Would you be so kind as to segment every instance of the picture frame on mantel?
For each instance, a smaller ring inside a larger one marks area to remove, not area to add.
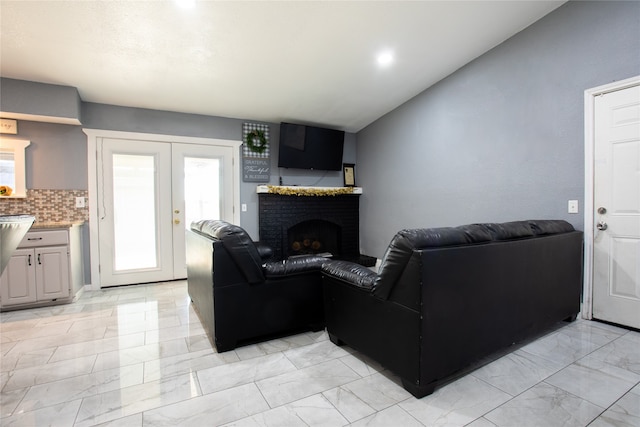
[[[344,186],[347,187],[355,187],[355,164],[348,163],[344,163],[343,166]]]

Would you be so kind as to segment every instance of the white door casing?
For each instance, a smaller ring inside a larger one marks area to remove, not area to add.
[[[239,201],[240,197],[240,162],[238,161],[240,141],[152,134],[89,129],[82,129],[87,136],[88,152],[88,171],[89,195],[88,202],[90,219],[89,224],[89,241],[91,260],[91,282],[88,287],[94,289],[99,289],[103,286],[100,268],[100,235],[99,226],[103,202],[100,198],[101,189],[100,164],[102,157],[101,151],[103,140],[111,139],[134,140],[138,142],[145,142],[166,143],[169,147],[173,144],[194,144],[220,148],[224,148],[225,162],[225,175],[228,179],[225,183],[225,192],[224,196],[228,202],[225,206],[228,215],[229,211],[231,216],[224,216],[228,220],[239,225],[240,219]],[[166,211],[168,216],[162,222],[173,228],[173,214],[175,210],[170,206],[175,202],[171,200]],[[167,172],[168,182],[172,180],[171,171]],[[162,280],[172,280],[173,277]],[[171,190],[166,192],[171,195]]]
[[[594,318],[633,327],[640,329],[640,77],[585,91],[585,277],[583,317],[590,319]]]

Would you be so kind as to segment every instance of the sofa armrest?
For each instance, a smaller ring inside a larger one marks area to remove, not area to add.
[[[322,266],[327,260],[326,258],[315,256],[303,256],[299,257],[277,262],[268,262],[264,264],[264,273],[267,278],[278,278],[284,276],[299,274],[304,274],[312,272],[319,272]]]
[[[369,291],[373,289],[377,275],[375,272],[370,269],[359,264],[347,261],[330,261],[323,264],[322,269],[323,274],[340,280],[362,289]]]
[[[257,250],[260,257],[263,261],[265,261],[272,257],[273,253],[273,249],[269,246],[260,242],[254,242],[256,249]]]

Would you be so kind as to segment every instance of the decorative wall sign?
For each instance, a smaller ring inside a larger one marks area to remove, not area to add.
[[[6,119],[0,119],[0,133],[14,134],[14,135],[18,133],[17,125],[17,121],[16,120]]]
[[[264,124],[248,123],[243,123],[243,182],[269,182],[270,176],[270,155],[269,132],[269,126]]]
[[[349,164],[345,163],[343,164],[344,186],[347,187],[354,187],[355,185],[355,164]]]

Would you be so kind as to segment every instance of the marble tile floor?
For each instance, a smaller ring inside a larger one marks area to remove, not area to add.
[[[397,378],[349,348],[333,346],[324,332],[305,333],[239,348],[219,355],[213,350],[190,303],[184,281],[85,292],[77,302],[69,305],[0,313],[0,414],[1,426],[318,426],[588,426],[640,426],[640,333],[583,319],[557,328],[493,362],[439,388],[432,395],[416,400],[400,386]]]

